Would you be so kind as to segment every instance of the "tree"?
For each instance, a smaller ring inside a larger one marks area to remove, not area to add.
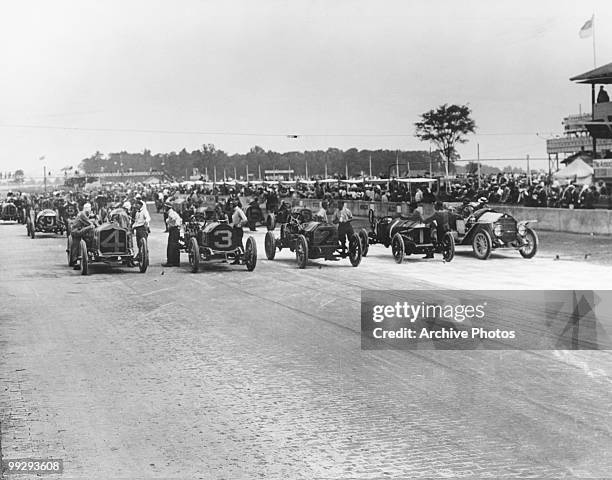
[[[475,175],[478,173],[479,167],[478,163],[474,162],[469,162],[466,166],[466,173],[471,175]]]
[[[471,109],[466,105],[452,105],[444,104],[421,115],[421,121],[415,123],[417,138],[423,141],[430,141],[435,144],[444,158],[446,175],[448,176],[449,170],[449,164],[459,158],[455,148],[456,144],[468,142],[464,135],[475,132],[476,126],[475,122],[471,117]]]
[[[21,169],[19,169],[15,171],[13,175],[13,181],[16,183],[23,183],[25,178],[24,171]]]

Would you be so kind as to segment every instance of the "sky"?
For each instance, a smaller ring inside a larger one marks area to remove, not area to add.
[[[430,146],[414,137],[414,125],[421,113],[445,103],[470,104],[478,129],[458,150],[463,160],[475,159],[479,147],[481,159],[506,159],[505,164],[521,165],[528,154],[535,168],[546,155],[545,139],[562,133],[562,117],[590,109],[590,87],[569,82],[570,77],[593,69],[593,38],[579,39],[578,30],[594,13],[597,66],[612,61],[612,1],[524,0],[499,1],[483,0],[335,0],[181,1],[159,0],[4,0],[0,5],[0,171],[25,170],[27,175],[40,176],[44,165],[50,171],[75,165],[95,152],[141,151],[148,149],[155,153],[197,149],[208,142],[231,154],[247,152],[254,145],[281,152],[334,148],[429,150]]]

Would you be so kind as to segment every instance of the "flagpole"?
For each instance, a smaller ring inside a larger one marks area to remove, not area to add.
[[[594,14],[593,12],[592,18],[592,22],[593,36],[592,34],[593,42],[593,52],[594,68],[596,68],[596,56],[595,37],[595,29]]]

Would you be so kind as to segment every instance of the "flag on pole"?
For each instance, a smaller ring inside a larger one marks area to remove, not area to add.
[[[588,38],[592,36],[593,34],[594,14],[582,27],[579,32],[579,37],[582,38]]]
[[[40,161],[44,160],[45,158],[44,154],[43,156],[40,157],[39,160]]]

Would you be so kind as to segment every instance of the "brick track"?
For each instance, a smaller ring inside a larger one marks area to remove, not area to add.
[[[251,274],[242,267],[208,266],[198,274],[159,267],[166,241],[157,224],[151,239],[152,267],[144,276],[131,269],[113,270],[94,266],[91,276],[82,277],[65,266],[65,240],[51,237],[27,240],[23,226],[0,226],[0,265],[0,422],[2,457],[48,456],[65,459],[65,478],[346,478],[587,476],[604,477],[612,471],[611,358],[609,352],[421,351],[361,351],[359,345],[359,296],[362,288],[426,289],[434,288],[609,288],[612,271],[608,266],[537,259],[526,261],[514,254],[503,254],[483,263],[461,253],[452,263],[412,260],[397,266],[383,247],[376,247],[356,270],[346,262],[312,262],[306,270],[296,271],[293,255],[283,250],[272,263],[263,258],[263,231],[256,234],[261,262]]]

